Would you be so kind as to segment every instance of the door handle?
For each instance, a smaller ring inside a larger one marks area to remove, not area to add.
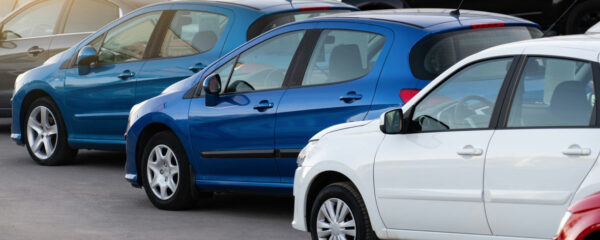
[[[589,148],[582,148],[578,145],[576,144],[572,144],[574,145],[569,146],[569,148],[561,152],[565,155],[570,156],[586,156],[591,154],[591,149]]]
[[[267,100],[263,100],[258,103],[258,104],[254,106],[254,110],[255,109],[262,112],[263,111],[267,110],[265,109],[273,108],[274,104],[270,102]]]
[[[480,148],[476,148],[471,145],[466,145],[466,146],[461,149],[462,150],[457,151],[457,154],[463,156],[479,156],[483,154],[483,150]]]
[[[37,46],[34,46],[28,49],[28,54],[35,56],[36,56],[44,52],[45,51],[44,49]]]
[[[353,101],[360,100],[362,97],[362,95],[355,92],[355,91],[351,91],[347,93],[345,94],[347,95],[340,96],[340,100],[345,102],[348,103],[355,102]]]
[[[118,78],[123,79],[121,80],[126,80],[135,76],[135,73],[129,70],[127,70],[123,71],[120,75],[119,73]]]
[[[200,63],[196,63],[196,64],[188,68],[188,69],[194,73],[196,73],[202,70],[206,67],[204,64]]]

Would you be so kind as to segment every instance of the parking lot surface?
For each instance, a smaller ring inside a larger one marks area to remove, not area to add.
[[[80,151],[76,163],[67,166],[53,167],[38,166],[30,159],[25,148],[14,144],[10,139],[10,120],[0,118],[0,239],[213,239],[217,240],[240,239],[309,239],[309,234],[293,230],[290,225],[293,209],[293,198],[283,197],[237,194],[219,194],[213,199],[200,202],[195,209],[176,212],[158,210],[148,200],[143,190],[130,187],[123,178],[124,154],[120,153],[95,151]]]

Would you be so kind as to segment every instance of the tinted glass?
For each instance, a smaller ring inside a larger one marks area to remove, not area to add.
[[[14,17],[4,25],[2,31],[5,33],[6,39],[10,39],[34,37],[41,36],[52,35],[56,26],[59,15],[63,7],[64,0],[47,0],[34,5],[28,8]]]
[[[340,30],[325,30],[321,35],[314,50],[302,83],[302,86],[332,83],[350,80],[359,78],[369,73],[375,64],[380,54],[386,39],[381,35],[367,32]]]
[[[105,64],[142,60],[147,44],[162,12],[158,11],[144,14],[135,17],[127,21],[108,31],[99,53],[99,62]]]
[[[224,86],[230,78],[233,68],[235,62],[238,59],[234,58],[213,72],[213,74],[218,74],[221,80],[221,85]],[[221,93],[225,92],[225,88],[223,86],[221,89]]]
[[[240,55],[235,66],[227,87],[226,92],[245,92],[281,88],[286,74],[292,59],[304,35],[305,31],[295,31],[297,32],[286,33],[260,43]]]
[[[12,11],[14,6],[15,6],[16,0],[0,0],[0,6],[3,6],[1,7],[0,8],[0,18],[2,18]]]
[[[77,0],[73,2],[64,30],[65,33],[88,32],[92,32],[97,30],[101,27],[114,20],[119,18],[119,7],[105,0]]]
[[[197,54],[211,50],[216,44],[227,24],[228,20],[227,16],[207,12],[189,11],[177,11],[167,31],[161,48],[159,54],[160,57],[176,57]]]
[[[499,28],[494,28],[474,29],[450,32],[436,35],[426,38],[420,42],[411,50],[410,57],[410,64],[412,72],[417,78],[425,80],[431,80],[456,63],[468,56],[490,47],[512,42],[541,37],[542,33],[538,29],[523,27],[503,27]]]
[[[320,11],[298,12],[281,13],[269,15],[260,18],[251,25],[248,30],[247,35],[247,39],[249,40],[263,33],[280,26],[290,23],[304,20],[315,17],[344,12],[350,12],[350,10],[330,10],[328,11]]]
[[[462,70],[455,74],[431,92],[415,107],[411,125],[411,130],[418,132],[437,131],[463,129],[488,128],[490,122],[493,109],[503,81],[512,62],[512,58],[498,59],[477,63]]]
[[[594,91],[592,68],[590,63],[571,60],[544,58],[529,58],[520,79],[510,111],[508,127],[531,127],[586,126],[590,125],[591,119],[596,97]]]

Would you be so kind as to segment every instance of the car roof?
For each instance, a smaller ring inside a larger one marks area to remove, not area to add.
[[[265,12],[304,8],[317,7],[358,9],[350,5],[341,2],[328,0],[323,1],[323,0],[317,1],[319,0],[272,0],[172,0],[172,2],[201,2],[216,3],[232,5],[248,8],[257,11]]]
[[[460,15],[456,15],[450,14],[454,9],[416,8],[411,9],[403,9],[381,10],[366,11],[343,13],[320,17],[317,19],[364,19],[375,20],[400,23],[431,31],[440,30],[451,28],[469,26],[477,24],[501,22],[509,25],[511,24],[538,25],[534,23],[520,18],[502,14],[468,10],[460,10]]]

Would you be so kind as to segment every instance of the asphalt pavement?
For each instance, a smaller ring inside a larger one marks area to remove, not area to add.
[[[156,209],[149,201],[142,189],[132,188],[124,179],[124,153],[96,151],[81,151],[75,163],[67,166],[51,167],[39,166],[30,159],[25,148],[14,144],[10,139],[10,119],[0,119],[0,239],[170,239],[198,239],[203,240],[258,239],[262,240],[273,239],[309,239],[309,234],[292,229],[293,197],[266,196],[243,194],[218,194],[212,199],[199,202],[196,208],[184,211],[165,211]]]

